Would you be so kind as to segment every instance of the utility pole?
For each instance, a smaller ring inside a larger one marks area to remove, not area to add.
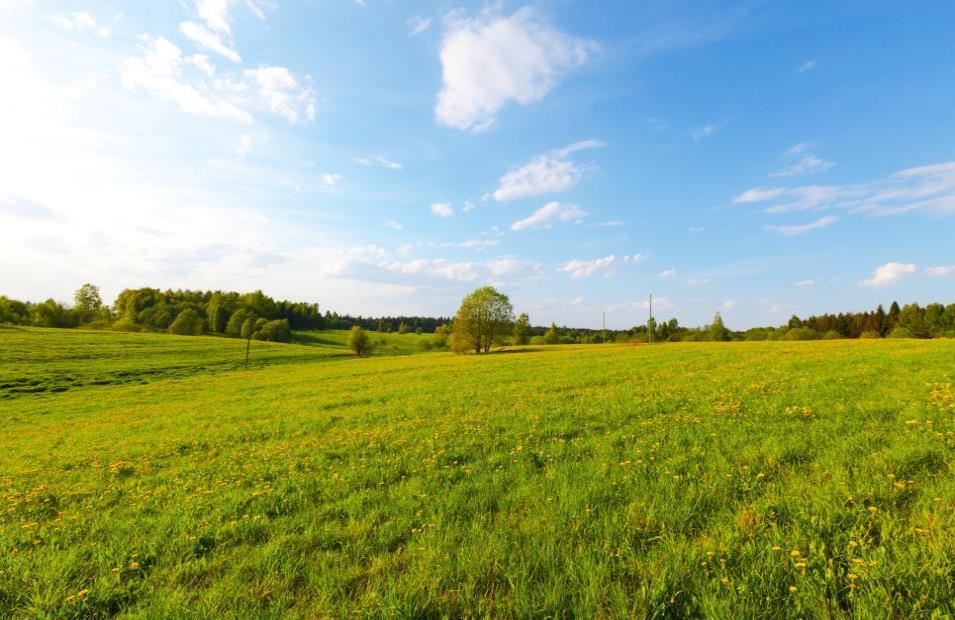
[[[653,340],[653,324],[652,305],[653,297],[651,292],[649,299],[649,317],[647,325],[648,329],[648,344],[652,344]]]

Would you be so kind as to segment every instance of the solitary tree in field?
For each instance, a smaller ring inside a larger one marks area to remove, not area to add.
[[[368,354],[371,349],[371,342],[367,332],[359,326],[355,325],[350,329],[348,340],[348,346],[357,356],[362,357]]]
[[[515,345],[524,345],[528,344],[530,338],[531,330],[530,331],[529,317],[526,313],[522,313],[517,319],[514,325],[513,334],[513,341]]]
[[[556,323],[552,323],[551,325],[545,333],[543,337],[543,342],[546,344],[559,344],[559,333],[557,328]]]
[[[709,335],[711,340],[716,341],[728,341],[730,338],[729,330],[725,326],[719,312],[717,312],[712,323],[709,327]]]
[[[513,309],[507,297],[489,285],[475,290],[464,298],[452,324],[452,347],[455,352],[461,353],[472,350],[476,353],[489,352],[491,346],[496,340],[505,335],[513,319]]]
[[[75,292],[74,301],[75,310],[80,320],[86,322],[94,319],[99,312],[103,307],[103,302],[98,287],[90,283],[86,283]]]

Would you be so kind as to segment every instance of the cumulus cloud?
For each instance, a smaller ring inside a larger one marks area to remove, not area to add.
[[[454,210],[451,202],[436,202],[431,205],[431,210],[433,214],[443,218],[447,218],[454,215]]]
[[[236,86],[237,90],[244,92],[250,89],[257,94],[258,98],[267,105],[271,112],[285,118],[289,123],[294,124],[303,119],[313,121],[316,113],[316,105],[314,91],[309,87],[303,87],[287,68],[279,66],[265,66],[257,69],[244,70],[244,82]]]
[[[440,50],[443,85],[436,102],[435,115],[438,122],[455,129],[481,131],[492,125],[499,110],[509,102],[526,105],[540,100],[558,84],[569,71],[585,63],[596,49],[595,43],[566,34],[549,23],[532,7],[523,7],[508,17],[487,10],[475,18],[464,18],[457,14],[449,15]]]
[[[745,192],[734,199],[734,203],[766,203],[765,212],[770,213],[779,213],[808,210],[840,209],[848,212],[884,216],[920,211],[941,215],[955,215],[955,161],[906,169],[895,173],[886,178],[865,183],[827,186],[811,185],[788,188],[755,188]]]
[[[876,268],[872,277],[863,281],[862,284],[869,287],[881,287],[901,280],[915,273],[916,269],[915,265],[895,262],[890,262]]]
[[[774,225],[769,225],[764,228],[771,230],[783,235],[792,236],[804,234],[808,232],[826,227],[834,223],[839,219],[835,216],[824,216],[812,222],[804,224],[784,226]]]
[[[497,201],[505,201],[564,191],[576,185],[583,177],[583,170],[579,165],[569,159],[570,155],[579,151],[601,147],[605,145],[597,140],[590,139],[580,141],[535,157],[525,164],[509,171],[500,180],[498,188],[489,196]]]
[[[600,273],[608,275],[625,265],[638,263],[645,259],[645,255],[641,254],[635,254],[621,257],[614,255],[589,260],[575,259],[568,261],[561,266],[556,271],[570,274],[573,279],[588,277]]]
[[[536,210],[532,214],[527,217],[512,223],[509,230],[518,231],[537,228],[550,228],[553,221],[569,222],[574,221],[578,221],[588,214],[574,204],[563,204],[553,201]]]

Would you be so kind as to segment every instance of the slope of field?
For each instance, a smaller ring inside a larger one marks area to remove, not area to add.
[[[244,368],[246,340],[220,337],[202,337],[78,330],[64,330],[16,327],[2,327],[0,331],[0,398],[8,398],[30,393],[61,392],[83,386],[107,386],[125,383],[143,383],[165,378],[190,376],[199,373]],[[343,347],[306,347],[256,341],[252,341],[250,349],[250,367],[349,355]]]
[[[0,616],[281,617],[569,617],[950,617],[955,611],[955,488],[952,453],[955,442],[955,341],[846,341],[836,342],[553,347],[480,357],[443,354],[287,364],[103,388],[85,387],[0,402]]]
[[[433,340],[434,334],[421,334],[409,333],[405,334],[395,333],[384,333],[369,331],[369,337],[374,347],[371,355],[375,356],[394,355],[405,355],[423,352],[418,346],[422,341]],[[339,350],[343,352],[348,352],[347,340],[350,333],[346,330],[304,330],[294,332],[293,341],[300,344],[315,345]]]

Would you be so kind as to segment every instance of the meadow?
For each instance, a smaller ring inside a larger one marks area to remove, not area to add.
[[[24,329],[0,331],[0,373],[6,397],[0,400],[0,617],[547,617],[902,617],[951,618],[955,612],[955,341],[904,340],[536,346],[483,356],[436,353],[356,359],[345,355],[338,335],[305,334],[296,344],[253,343],[253,367],[235,365],[236,339]],[[28,383],[66,390],[11,391]]]

